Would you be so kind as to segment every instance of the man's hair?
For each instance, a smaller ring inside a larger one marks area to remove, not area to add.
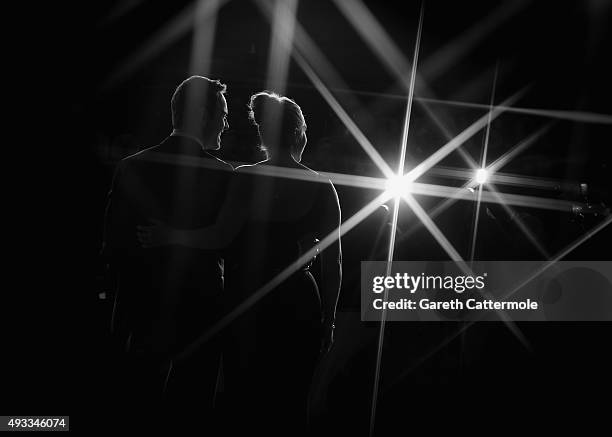
[[[207,114],[212,114],[218,102],[216,93],[225,94],[227,87],[218,80],[212,80],[202,76],[191,76],[179,84],[172,96],[171,101],[172,121],[173,127],[177,128],[184,126],[190,112],[199,109],[204,109]]]
[[[249,118],[254,124],[260,128],[260,133],[266,137],[266,131],[274,131],[275,128],[278,139],[268,138],[268,145],[264,140],[264,144],[260,145],[260,149],[267,152],[270,147],[279,147],[289,149],[295,142],[296,134],[300,134],[306,131],[306,122],[300,107],[295,101],[287,97],[268,91],[262,91],[251,96],[248,106],[249,113],[248,114]]]

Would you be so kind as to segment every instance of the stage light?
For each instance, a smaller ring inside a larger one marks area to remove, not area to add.
[[[489,176],[488,172],[485,168],[481,168],[476,171],[475,176],[475,181],[479,184],[484,184],[487,180]]]
[[[385,185],[385,189],[388,196],[394,198],[403,196],[411,192],[411,182],[406,175],[402,176],[395,176],[388,178]]]

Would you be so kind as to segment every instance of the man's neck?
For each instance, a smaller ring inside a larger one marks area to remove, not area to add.
[[[206,145],[200,135],[195,134],[183,129],[178,128],[174,128],[171,134],[171,136],[179,136],[183,137],[188,138],[198,143],[203,150],[206,151],[209,149]]]

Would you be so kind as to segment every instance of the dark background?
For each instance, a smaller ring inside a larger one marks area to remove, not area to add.
[[[109,388],[108,302],[99,300],[101,264],[98,256],[105,199],[115,163],[124,156],[162,141],[171,129],[169,99],[176,85],[189,74],[192,34],[189,29],[125,75],[116,74],[190,2],[135,2],[54,5],[52,10],[40,10],[31,25],[37,32],[21,55],[29,59],[30,82],[45,90],[27,112],[36,121],[16,130],[19,138],[38,138],[28,161],[35,161],[20,177],[31,182],[37,201],[28,195],[18,196],[16,209],[25,208],[28,228],[46,238],[20,243],[13,257],[24,261],[22,270],[12,272],[20,284],[15,294],[40,311],[27,309],[28,321],[5,336],[15,352],[6,367],[6,399],[15,413],[55,411],[72,415],[73,426],[113,414],[113,395]],[[422,71],[430,91],[417,88],[419,96],[488,104],[495,68],[499,64],[496,92],[497,103],[528,84],[530,88],[516,106],[611,114],[610,17],[612,10],[608,1],[451,2],[426,0],[419,67],[478,27],[501,7],[509,17],[496,23],[444,69]],[[505,403],[511,393],[520,397],[523,410],[539,411],[548,405],[562,412],[572,403],[592,400],[597,393],[609,399],[611,361],[607,356],[611,331],[610,324],[580,323],[518,324],[532,347],[527,351],[502,324],[479,325],[469,329],[467,341],[453,341],[409,372],[397,385],[388,384],[456,327],[444,325],[389,325],[386,333],[382,380],[386,393],[380,400],[380,421],[411,410],[453,402],[474,397],[502,399],[486,407],[497,413],[517,405]],[[334,88],[333,93],[392,167],[396,168],[406,99],[388,71],[331,1],[300,1],[296,18],[340,75],[352,93]],[[246,120],[247,97],[265,87],[270,29],[268,22],[251,1],[230,0],[219,12],[209,76],[227,83],[231,130],[224,135],[221,158],[252,162],[263,158],[254,150],[255,133]],[[502,171],[566,181],[573,189],[536,192],[514,188],[507,191],[610,205],[610,167],[612,126],[559,120],[537,143],[505,167]],[[291,61],[286,93],[300,104],[307,120],[309,141],[303,161],[316,170],[375,176],[381,176],[295,62]],[[346,429],[363,429],[368,410],[374,366],[376,325],[363,325],[368,339],[332,388],[332,404]],[[476,258],[492,260],[540,259],[499,207],[491,206],[488,215],[483,212]],[[381,211],[345,237],[345,274],[340,311],[357,311],[359,260],[386,257],[368,245],[385,215]],[[549,253],[556,253],[596,223],[594,216],[580,219],[571,214],[518,209]],[[420,2],[365,2],[409,61],[413,57]],[[495,159],[551,118],[505,113],[492,123],[488,160]],[[414,104],[405,170],[427,157],[447,140],[419,105]],[[461,254],[468,257],[472,204],[461,201],[435,221]],[[395,259],[446,259],[445,253],[424,229],[397,245]],[[483,114],[484,110],[432,104],[431,108],[454,136]],[[566,259],[609,259],[609,228],[570,254]],[[348,218],[378,192],[338,187],[344,218]],[[480,159],[484,130],[462,146],[476,160]],[[417,220],[405,207],[400,211],[400,234]],[[454,152],[440,164],[466,168],[461,156]],[[425,175],[423,181],[458,185],[458,181],[438,179]],[[579,183],[589,183],[589,198],[579,195]],[[418,198],[427,211],[439,200]]]

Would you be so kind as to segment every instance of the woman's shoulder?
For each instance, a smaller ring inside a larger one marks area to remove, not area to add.
[[[335,203],[339,203],[337,192],[331,178],[327,175],[323,173],[318,172],[300,163],[299,165],[312,174],[316,179],[317,185],[324,188],[318,192],[326,198],[330,200]]]
[[[299,168],[307,172],[312,176],[317,179],[318,179],[319,182],[328,181],[331,183],[331,179],[325,175],[312,169],[309,167],[301,163],[298,163]]]

